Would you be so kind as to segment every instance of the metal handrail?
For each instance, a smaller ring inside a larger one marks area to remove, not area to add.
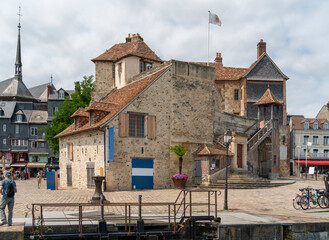
[[[132,220],[163,220],[167,219],[168,223],[168,230],[175,234],[177,233],[177,227],[183,223],[186,218],[192,219],[193,213],[193,208],[198,207],[207,206],[208,217],[210,215],[212,206],[214,213],[214,219],[217,219],[217,194],[222,192],[217,190],[205,189],[185,189],[181,190],[175,202],[143,202],[139,203],[133,202],[128,203],[126,202],[84,203],[32,203],[32,232],[35,233],[36,227],[36,222],[37,218],[35,212],[40,210],[40,235],[43,236],[45,231],[45,226],[46,220],[55,220],[56,222],[60,220],[60,218],[44,218],[44,212],[46,207],[58,207],[62,208],[69,207],[78,207],[79,232],[79,236],[83,238],[83,229],[82,225],[83,221],[83,208],[90,207],[123,207],[123,216],[119,215],[114,215],[108,218],[115,220],[124,220],[124,228],[128,235],[130,235],[132,231]],[[147,216],[141,213],[139,214],[134,214],[132,210],[137,209],[143,210],[145,207],[166,207],[168,213]],[[208,202],[192,202],[192,193],[201,193],[203,192],[208,194]],[[214,202],[212,203],[211,195],[214,195]],[[184,197],[180,200],[181,195]],[[171,226],[172,221],[175,223]],[[143,216],[143,218],[139,218],[139,216]],[[67,221],[67,219],[63,219],[63,221]],[[173,214],[170,213],[173,209]],[[142,206],[143,208],[137,208]]]

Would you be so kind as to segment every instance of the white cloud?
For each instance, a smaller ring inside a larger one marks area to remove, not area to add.
[[[260,38],[267,42],[267,51],[284,73],[290,77],[287,86],[288,112],[292,114],[303,114],[309,117],[314,117],[321,107],[329,100],[327,92],[328,86],[327,79],[329,75],[329,61],[327,55],[329,51],[329,20],[327,16],[329,9],[329,2],[324,0],[315,2],[304,0],[277,1],[263,0],[234,0],[230,1],[220,0],[186,0],[178,1],[174,0],[158,1],[147,0],[139,1],[131,0],[113,1],[69,0],[45,1],[32,0],[22,2],[22,52],[24,81],[29,87],[48,82],[52,73],[56,86],[73,90],[73,82],[82,79],[83,75],[94,74],[94,64],[89,60],[102,53],[116,43],[123,42],[128,33],[140,33],[148,45],[164,60],[175,59],[193,61],[207,61],[208,10],[219,15],[223,24],[221,28],[211,24],[210,41],[210,60],[214,60],[215,52],[222,52],[224,65],[235,67],[249,67],[256,59],[256,46]],[[13,77],[17,36],[17,12],[20,1],[2,0],[0,6],[0,80]]]

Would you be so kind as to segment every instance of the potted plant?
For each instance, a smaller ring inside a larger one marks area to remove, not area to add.
[[[179,160],[179,172],[178,174],[174,174],[171,178],[174,184],[175,188],[185,189],[186,182],[188,178],[189,177],[185,174],[182,174],[182,171],[183,157],[188,151],[186,150],[184,145],[178,145],[170,147],[170,151],[174,153],[177,157]]]

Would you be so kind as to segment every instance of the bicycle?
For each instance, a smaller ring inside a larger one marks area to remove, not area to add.
[[[309,208],[315,208],[318,206],[322,207],[320,208],[324,208],[328,207],[328,198],[324,193],[324,191],[319,189],[314,189],[309,187],[305,189],[306,193],[301,199],[300,202],[301,207],[303,210],[307,210]],[[312,189],[316,191],[316,193],[312,193]]]
[[[293,206],[296,210],[300,210],[301,209],[301,205],[300,203],[302,198],[306,193],[306,192],[305,188],[302,188],[298,190],[302,193],[301,194],[297,194],[293,200]]]

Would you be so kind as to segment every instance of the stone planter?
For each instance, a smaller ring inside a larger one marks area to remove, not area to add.
[[[186,184],[187,180],[188,179],[176,179],[172,178],[173,184],[174,182],[174,187],[177,189],[185,189]]]

